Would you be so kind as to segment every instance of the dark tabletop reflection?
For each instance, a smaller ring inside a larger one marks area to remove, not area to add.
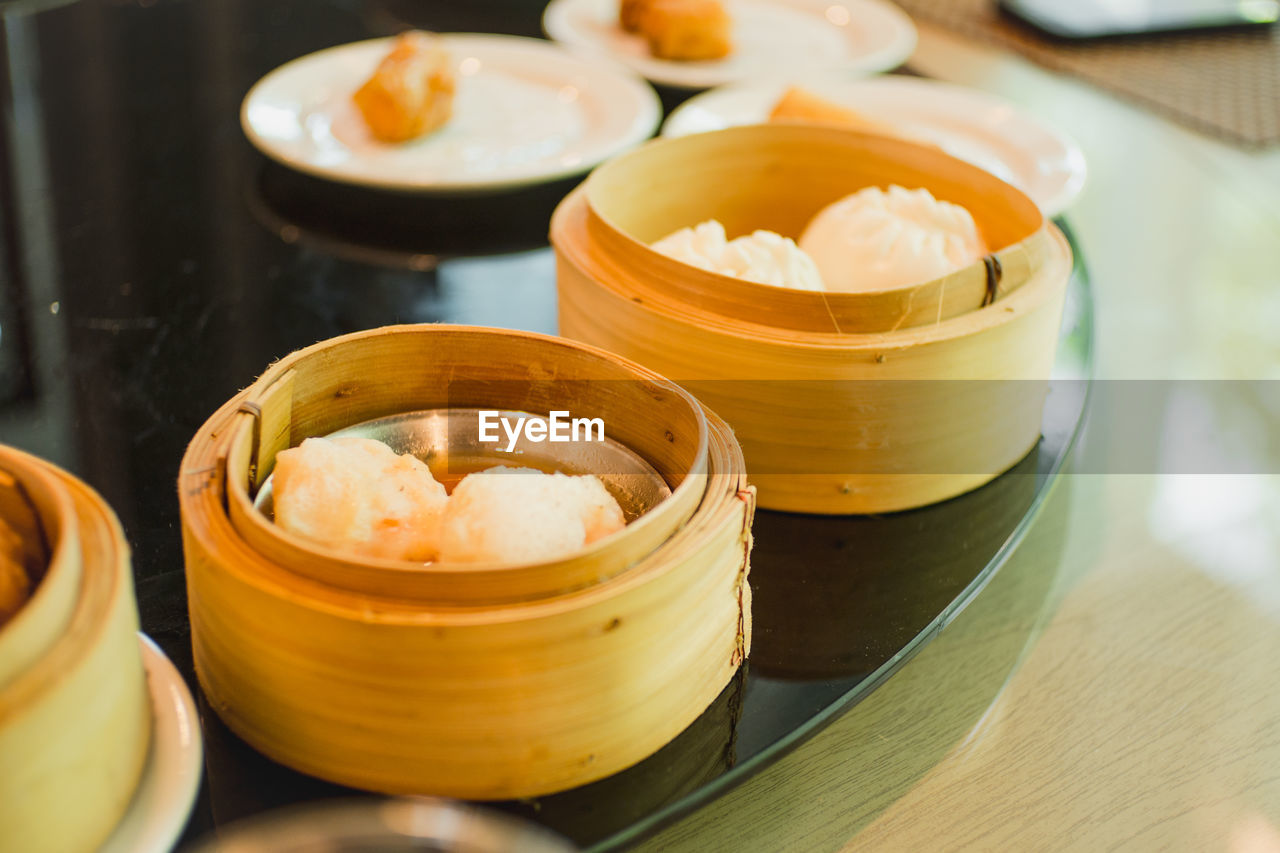
[[[865,677],[906,644],[929,621],[940,612],[990,563],[1032,504],[1037,492],[1035,475],[1039,447],[1011,471],[969,495],[915,511],[884,516],[844,519],[760,512],[753,527],[756,538],[752,573],[753,609],[756,627],[751,658],[754,672],[773,678],[801,680]]]
[[[416,27],[538,34],[541,3],[516,1],[340,0],[82,0],[63,4],[10,3],[2,6],[5,116],[0,191],[0,439],[67,467],[103,493],[120,516],[133,549],[142,622],[194,687],[175,491],[179,461],[189,438],[214,409],[287,352],[334,335],[391,323],[444,321],[555,331],[554,261],[545,242],[550,211],[575,181],[475,197],[427,198],[330,185],[269,164],[250,147],[239,127],[239,102],[257,78],[289,59],[336,44]],[[932,508],[875,519],[837,519],[758,513],[753,575],[756,636],[751,665],[679,739],[630,771],[574,792],[503,806],[551,825],[583,844],[613,838],[658,810],[693,805],[689,795],[757,756],[835,701],[849,702],[889,671],[883,664],[936,625],[936,616],[988,569],[1044,486],[1072,434],[1083,400],[1050,409],[1043,443],[1014,471],[975,493]],[[295,801],[350,793],[272,764],[233,736],[202,705],[207,747],[207,779],[187,834],[191,838],[229,819]],[[669,107],[688,93],[664,92]],[[1079,283],[1071,298],[1088,301]]]
[[[444,320],[554,331],[554,294],[549,253],[477,259],[474,255],[544,247],[550,209],[572,182],[497,198],[432,201],[325,185],[266,164],[239,130],[239,102],[258,77],[291,57],[375,34],[368,22],[381,5],[354,2],[215,0],[145,4],[84,0],[36,12],[19,3],[3,17],[8,123],[4,137],[4,257],[9,273],[0,292],[0,438],[68,467],[102,492],[126,524],[140,577],[182,565],[172,488],[184,445],[204,418],[273,360],[319,339],[382,324]],[[384,263],[399,252],[411,258],[401,265]],[[360,252],[334,250],[363,240]]]
[[[329,254],[394,266],[396,255],[404,256],[404,266],[413,269],[429,268],[420,256],[456,256],[524,251],[547,246],[549,219],[557,204],[581,180],[581,176],[514,191],[439,197],[374,191],[310,178],[269,162],[247,190],[249,206],[263,225],[288,240],[302,239],[303,244]]]
[[[497,32],[528,37],[542,37],[541,17],[546,3],[539,0],[436,0],[373,0],[365,4],[365,18],[372,33],[379,35],[397,33],[407,28],[414,28],[453,32]]]

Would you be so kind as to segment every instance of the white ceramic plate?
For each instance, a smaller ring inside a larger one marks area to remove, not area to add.
[[[611,63],[575,57],[544,41],[517,37],[455,34],[443,36],[459,75],[452,119],[438,131],[400,145],[377,141],[368,130],[351,97],[389,51],[392,39],[375,39],[331,48],[299,58],[272,71],[252,88],[242,104],[241,124],[250,141],[268,156],[292,168],[327,179],[366,186],[416,192],[461,193],[513,188],[583,173],[606,158],[650,137],[662,114],[656,94],[644,81]]]
[[[1049,217],[1061,213],[1083,189],[1087,171],[1083,152],[1070,136],[1035,119],[1003,99],[972,89],[920,78],[887,76],[863,80],[824,78],[796,79],[797,84],[823,97],[856,110],[875,121],[892,125],[909,138],[931,142],[954,156],[970,162],[1023,189]],[[669,116],[663,128],[662,136],[678,136],[764,121],[787,86],[783,83],[738,85],[705,92],[685,102]]]
[[[543,28],[551,38],[575,49],[613,57],[655,82],[679,88],[703,88],[754,79],[770,79],[802,69],[850,73],[875,73],[901,65],[915,49],[917,32],[910,18],[888,0],[726,0],[733,20],[733,52],[721,61],[677,62],[653,58],[643,38],[623,31],[618,24],[618,0],[553,0],[544,12]]]
[[[127,812],[98,853],[170,853],[184,829],[199,786],[202,764],[202,741],[194,702],[181,676],[160,649],[146,635],[138,634],[153,708],[152,742],[143,773]]]

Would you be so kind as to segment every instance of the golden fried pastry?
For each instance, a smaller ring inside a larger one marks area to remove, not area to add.
[[[392,50],[382,61],[370,79],[354,94],[353,98],[374,136],[385,142],[405,142],[440,128],[450,118],[456,82],[449,57],[438,36],[411,30],[397,39]]]
[[[770,121],[795,121],[839,126],[862,131],[890,135],[901,135],[893,126],[869,118],[854,110],[821,97],[807,90],[797,87],[788,87],[769,115]]]
[[[723,58],[731,52],[731,20],[722,0],[650,0],[641,18],[640,27],[654,56],[661,59],[684,61],[713,60]]]

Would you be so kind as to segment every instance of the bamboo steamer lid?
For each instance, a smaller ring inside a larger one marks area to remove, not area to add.
[[[793,125],[762,125],[652,142],[605,164],[563,201],[552,220],[551,238],[557,254],[561,333],[634,359],[682,383],[730,423],[743,447],[762,507],[833,514],[886,512],[930,504],[976,488],[1015,464],[1035,444],[1072,260],[1065,238],[1020,191],[940,150],[842,129]],[[868,293],[807,292],[746,282],[683,265],[649,248],[649,241],[709,218],[721,219],[730,236],[763,227],[795,238],[820,208],[865,186],[893,184],[925,189],[969,209],[989,245],[1000,248],[981,262],[934,281]]]
[[[339,783],[381,792],[500,799],[546,794],[594,781],[636,763],[672,739],[712,702],[744,659],[750,645],[749,528],[754,495],[746,485],[741,452],[726,426],[685,392],[650,371],[588,346],[535,334],[457,326],[400,326],[326,340],[286,358],[215,414],[195,436],[184,458],[179,486],[196,670],[209,702],[232,730],[265,755],[302,772]],[[251,498],[279,449],[372,417],[449,405],[545,412],[558,408],[605,420],[607,433],[647,459],[671,483],[673,495],[603,548],[555,565],[466,569],[418,568],[429,580],[416,583],[410,564],[351,561],[329,553],[330,565],[317,572],[314,547],[296,547],[271,526],[253,522]],[[506,580],[519,594],[500,594]]]
[[[0,445],[0,513],[30,541],[37,541],[44,558],[43,570],[30,600],[0,631],[0,832],[6,849],[66,853],[95,850],[123,815],[139,778],[149,746],[151,714],[137,637],[137,622],[128,549],[119,524],[101,497],[70,475],[20,451]]]

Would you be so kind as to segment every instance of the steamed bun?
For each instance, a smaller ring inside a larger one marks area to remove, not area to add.
[[[770,231],[758,230],[749,235],[728,240],[724,226],[714,219],[672,233],[652,244],[653,249],[678,261],[712,272],[762,284],[806,290],[823,290],[823,281],[813,260],[790,239]]]
[[[895,185],[888,188],[867,187],[827,206],[812,219],[799,239],[799,245],[813,260],[828,290],[836,292],[876,291],[922,283],[948,275],[983,257],[988,250],[969,211],[959,205],[935,199],[927,189],[910,190]]]
[[[339,551],[368,557],[424,561],[436,558],[440,518],[447,499],[445,487],[435,480],[427,466],[411,454],[399,455],[381,441],[359,438],[308,438],[298,447],[279,452],[274,473],[275,522],[291,532]]]
[[[530,562],[560,558],[622,528],[626,523],[620,507],[596,476],[570,476],[559,473],[549,474],[534,469],[497,467],[468,475],[456,486],[445,509],[441,525],[439,555],[442,562]]]

